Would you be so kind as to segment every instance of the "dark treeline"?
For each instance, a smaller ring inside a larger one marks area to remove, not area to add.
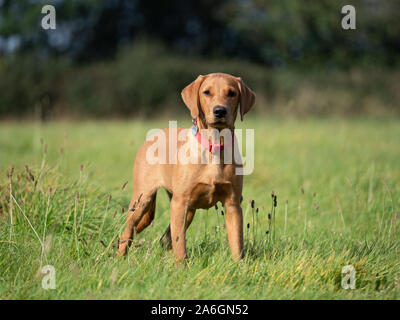
[[[11,0],[0,0],[0,117],[36,114],[41,116],[70,114],[105,115],[138,114],[151,115],[152,111],[166,104],[178,104],[180,90],[199,73],[219,71],[236,73],[246,77],[246,81],[258,90],[264,105],[290,105],[295,98],[295,112],[308,114],[312,109],[296,103],[300,100],[309,106],[303,90],[307,90],[311,96],[319,92],[324,92],[320,105],[312,107],[320,113],[350,113],[369,112],[373,100],[378,107],[384,106],[391,114],[398,104],[395,81],[399,80],[397,74],[390,74],[381,82],[382,69],[395,71],[399,64],[400,42],[400,2],[385,0],[355,0],[350,2],[356,9],[357,30],[343,30],[341,24],[341,9],[348,1],[323,0],[313,1],[282,0],[278,1],[250,0],[147,1],[143,0],[59,0],[55,1]],[[57,30],[43,30],[41,26],[41,7],[46,4],[54,4],[57,14]],[[344,98],[334,106],[333,96],[350,87],[358,99]],[[364,103],[354,103],[361,97],[369,101]],[[330,81],[326,80],[325,72],[331,74]]]

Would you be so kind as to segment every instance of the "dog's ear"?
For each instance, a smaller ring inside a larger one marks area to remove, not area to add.
[[[183,89],[181,93],[182,98],[186,106],[187,106],[191,113],[191,117],[195,120],[198,116],[199,112],[199,90],[200,86],[204,80],[205,76],[201,75],[197,77],[197,79]]]
[[[255,102],[255,93],[244,84],[243,80],[239,77],[238,79],[237,77],[238,83],[238,85],[240,93],[240,111],[241,121],[243,121],[243,118],[246,113],[251,109]]]

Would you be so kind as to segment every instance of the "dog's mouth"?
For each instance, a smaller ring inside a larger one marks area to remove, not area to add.
[[[228,127],[227,126],[227,124],[225,120],[220,119],[210,123],[209,121],[208,125],[209,127],[222,128]]]

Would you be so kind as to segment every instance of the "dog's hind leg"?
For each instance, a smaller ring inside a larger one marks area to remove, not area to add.
[[[138,197],[134,196],[130,204],[130,208],[128,213],[126,226],[120,238],[119,243],[117,254],[120,255],[125,255],[130,244],[131,244],[134,234],[133,234],[144,215],[149,212],[152,207],[155,206],[155,202],[156,190],[151,193],[146,195],[142,194]]]
[[[159,241],[160,241],[161,246],[167,250],[171,250],[172,248],[172,243],[170,226],[169,224],[166,230],[162,236]],[[172,193],[167,190],[166,191],[168,196],[170,201],[171,201],[172,197]]]
[[[145,212],[143,216],[139,222],[136,227],[136,233],[140,233],[142,231],[151,224],[152,221],[154,220],[156,203],[156,192],[152,198],[150,206],[147,212]]]
[[[161,240],[159,240],[162,247],[167,250],[171,250],[172,248],[172,242],[170,226],[169,224],[166,230],[160,239]]]
[[[171,250],[172,248],[172,244],[171,229],[169,224],[168,226],[162,237],[159,240],[163,248],[167,250]],[[188,228],[193,220],[195,212],[191,210],[187,212],[186,221],[186,229]]]

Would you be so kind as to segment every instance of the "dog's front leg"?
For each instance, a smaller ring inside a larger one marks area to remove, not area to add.
[[[175,257],[179,260],[183,260],[186,256],[186,236],[188,209],[188,203],[182,199],[176,198],[174,195],[171,201],[171,221],[170,225],[171,229],[172,247]]]
[[[231,204],[225,203],[226,213],[226,227],[230,249],[232,256],[233,260],[237,261],[243,258],[243,223],[242,210],[239,204]]]

